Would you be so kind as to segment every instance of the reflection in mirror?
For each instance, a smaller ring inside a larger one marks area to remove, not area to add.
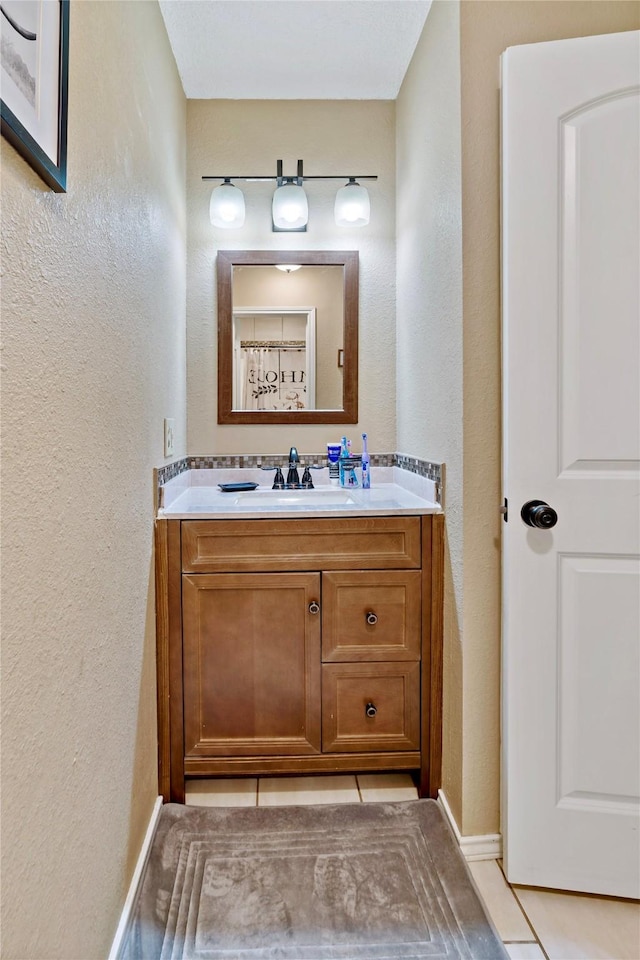
[[[357,310],[358,254],[354,252],[222,252],[218,253],[219,398],[218,423],[326,423],[357,422]]]
[[[234,348],[232,373],[233,381],[233,410],[289,410],[316,409],[316,364],[315,355],[316,343],[315,308],[238,308],[234,306],[233,315]],[[332,405],[337,408],[341,403],[342,390],[340,385],[339,395]]]
[[[338,350],[343,349],[343,266],[306,265],[291,273],[272,266],[234,266],[232,279],[234,343],[234,410],[287,410],[342,409],[342,390],[343,371],[338,365]]]

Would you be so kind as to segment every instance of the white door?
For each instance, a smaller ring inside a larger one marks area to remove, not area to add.
[[[503,825],[506,874],[511,882],[630,897],[640,897],[640,542],[640,365],[639,126],[640,34],[636,32],[513,47],[502,58],[504,495],[508,498],[508,522],[503,524]],[[543,500],[557,512],[557,525],[545,508],[528,516],[543,527],[527,526],[520,515],[524,503]]]

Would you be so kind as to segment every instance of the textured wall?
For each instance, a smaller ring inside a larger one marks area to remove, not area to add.
[[[444,722],[443,787],[456,814],[461,809],[462,741],[461,654],[459,631],[462,602],[462,276],[461,238],[459,2],[435,0],[397,100],[397,447],[402,452],[446,463],[446,521]]]
[[[626,0],[556,0],[552,3],[523,0],[463,0],[461,7],[461,52],[464,303],[464,576],[463,767],[464,789],[461,826],[466,835],[498,830],[499,753],[497,735],[499,716],[500,596],[500,388],[499,119],[499,55],[511,45],[634,29],[640,27],[640,6]]]
[[[394,134],[395,104],[383,101],[222,101],[192,100],[188,102],[188,296],[187,300],[188,450],[191,455],[223,453],[285,453],[293,443],[301,453],[318,451],[345,431],[355,439],[362,430],[369,433],[371,451],[395,450],[395,155]],[[215,262],[217,249],[335,249],[359,250],[360,258],[360,426],[307,425],[296,430],[288,426],[221,426],[217,424],[217,383]],[[204,174],[275,174],[276,160],[284,159],[284,174],[295,174],[297,158],[303,159],[305,174],[378,174],[379,180],[368,185],[372,205],[371,224],[365,228],[340,228],[333,221],[333,204],[338,184],[320,182],[307,184],[310,211],[308,233],[288,234],[271,232],[270,204],[274,188],[272,183],[243,185],[247,207],[247,219],[242,230],[221,230],[210,225],[208,207],[212,184],[200,181]]]
[[[85,2],[71,4],[68,194],[55,196],[2,139],[2,631],[2,935],[5,960],[89,960],[107,955],[156,794],[155,665],[152,572],[152,467],[163,462],[162,417],[176,417],[179,442],[184,445],[185,397],[185,102],[157,3]]]

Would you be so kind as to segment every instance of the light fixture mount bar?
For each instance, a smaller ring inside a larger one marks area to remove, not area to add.
[[[285,176],[283,172],[283,161],[278,159],[276,175],[237,176],[221,175],[206,175],[201,177],[202,181],[211,181],[216,180],[225,181],[254,182],[277,182],[280,187],[285,183],[295,183],[300,186],[304,181],[337,180],[369,180],[373,181],[378,179],[377,175],[303,175],[303,161],[299,159],[297,163],[297,174],[293,176]]]
[[[367,180],[374,181],[378,179],[378,175],[323,175],[311,176],[305,175],[301,179],[296,176],[283,178],[283,182],[297,182],[298,178],[304,181],[337,180],[345,181],[348,180]],[[200,178],[204,181],[222,181],[227,180],[241,182],[277,182],[278,176],[245,176],[207,175]]]

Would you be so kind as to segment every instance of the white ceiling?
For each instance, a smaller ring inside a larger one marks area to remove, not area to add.
[[[187,99],[395,99],[426,19],[432,0],[160,0],[161,9]]]

